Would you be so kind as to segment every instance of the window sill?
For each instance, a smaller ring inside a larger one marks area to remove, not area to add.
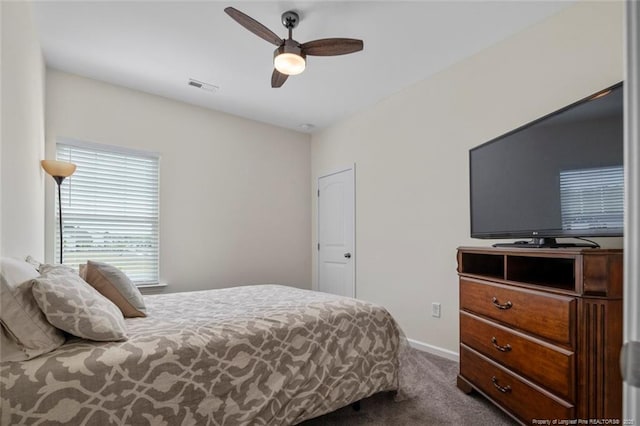
[[[147,283],[143,284],[136,285],[136,287],[143,293],[152,293],[158,291],[164,290],[169,285],[166,283]]]
[[[145,283],[143,284],[137,284],[136,287],[139,288],[151,288],[161,287],[165,287],[169,286],[165,283]]]

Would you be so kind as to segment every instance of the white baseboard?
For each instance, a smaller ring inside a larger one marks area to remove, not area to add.
[[[459,362],[459,353],[455,352],[442,348],[412,339],[408,338],[407,339],[411,347],[426,352],[454,361]]]

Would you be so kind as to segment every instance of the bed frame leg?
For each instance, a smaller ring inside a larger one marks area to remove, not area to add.
[[[356,401],[351,405],[354,411],[358,412],[359,410],[360,412],[361,406],[360,401]]]

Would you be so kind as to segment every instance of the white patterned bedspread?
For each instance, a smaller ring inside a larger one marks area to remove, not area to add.
[[[0,424],[176,425],[288,425],[321,415],[381,391],[396,390],[398,386],[399,329],[390,314],[380,306],[353,299],[277,285],[260,285],[217,290],[145,296],[148,317],[127,319],[129,341],[100,343],[74,339],[53,352],[28,361],[0,363]]]

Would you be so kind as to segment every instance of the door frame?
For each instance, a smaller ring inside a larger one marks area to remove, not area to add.
[[[626,28],[625,51],[627,57],[625,82],[624,86],[625,94],[625,193],[624,280],[623,298],[624,302],[623,335],[623,343],[640,342],[639,311],[640,306],[640,268],[637,262],[640,251],[640,198],[637,191],[640,187],[640,121],[637,116],[640,111],[640,79],[638,75],[640,68],[640,44],[638,40],[640,33],[640,3],[633,1],[626,3],[625,14]],[[633,387],[624,381],[623,386],[623,418],[638,421],[640,414],[640,388]],[[640,363],[638,359],[627,359],[628,363]]]
[[[315,273],[316,277],[316,284],[314,290],[318,291],[320,282],[320,251],[318,248],[320,233],[320,217],[319,188],[319,183],[320,179],[326,177],[350,170],[353,171],[353,242],[351,261],[353,265],[352,271],[353,293],[353,297],[357,298],[356,264],[357,260],[356,231],[357,226],[356,221],[356,195],[356,163],[355,163],[342,167],[332,169],[319,175],[316,179],[315,189],[316,197],[316,240],[315,245],[316,269]]]

